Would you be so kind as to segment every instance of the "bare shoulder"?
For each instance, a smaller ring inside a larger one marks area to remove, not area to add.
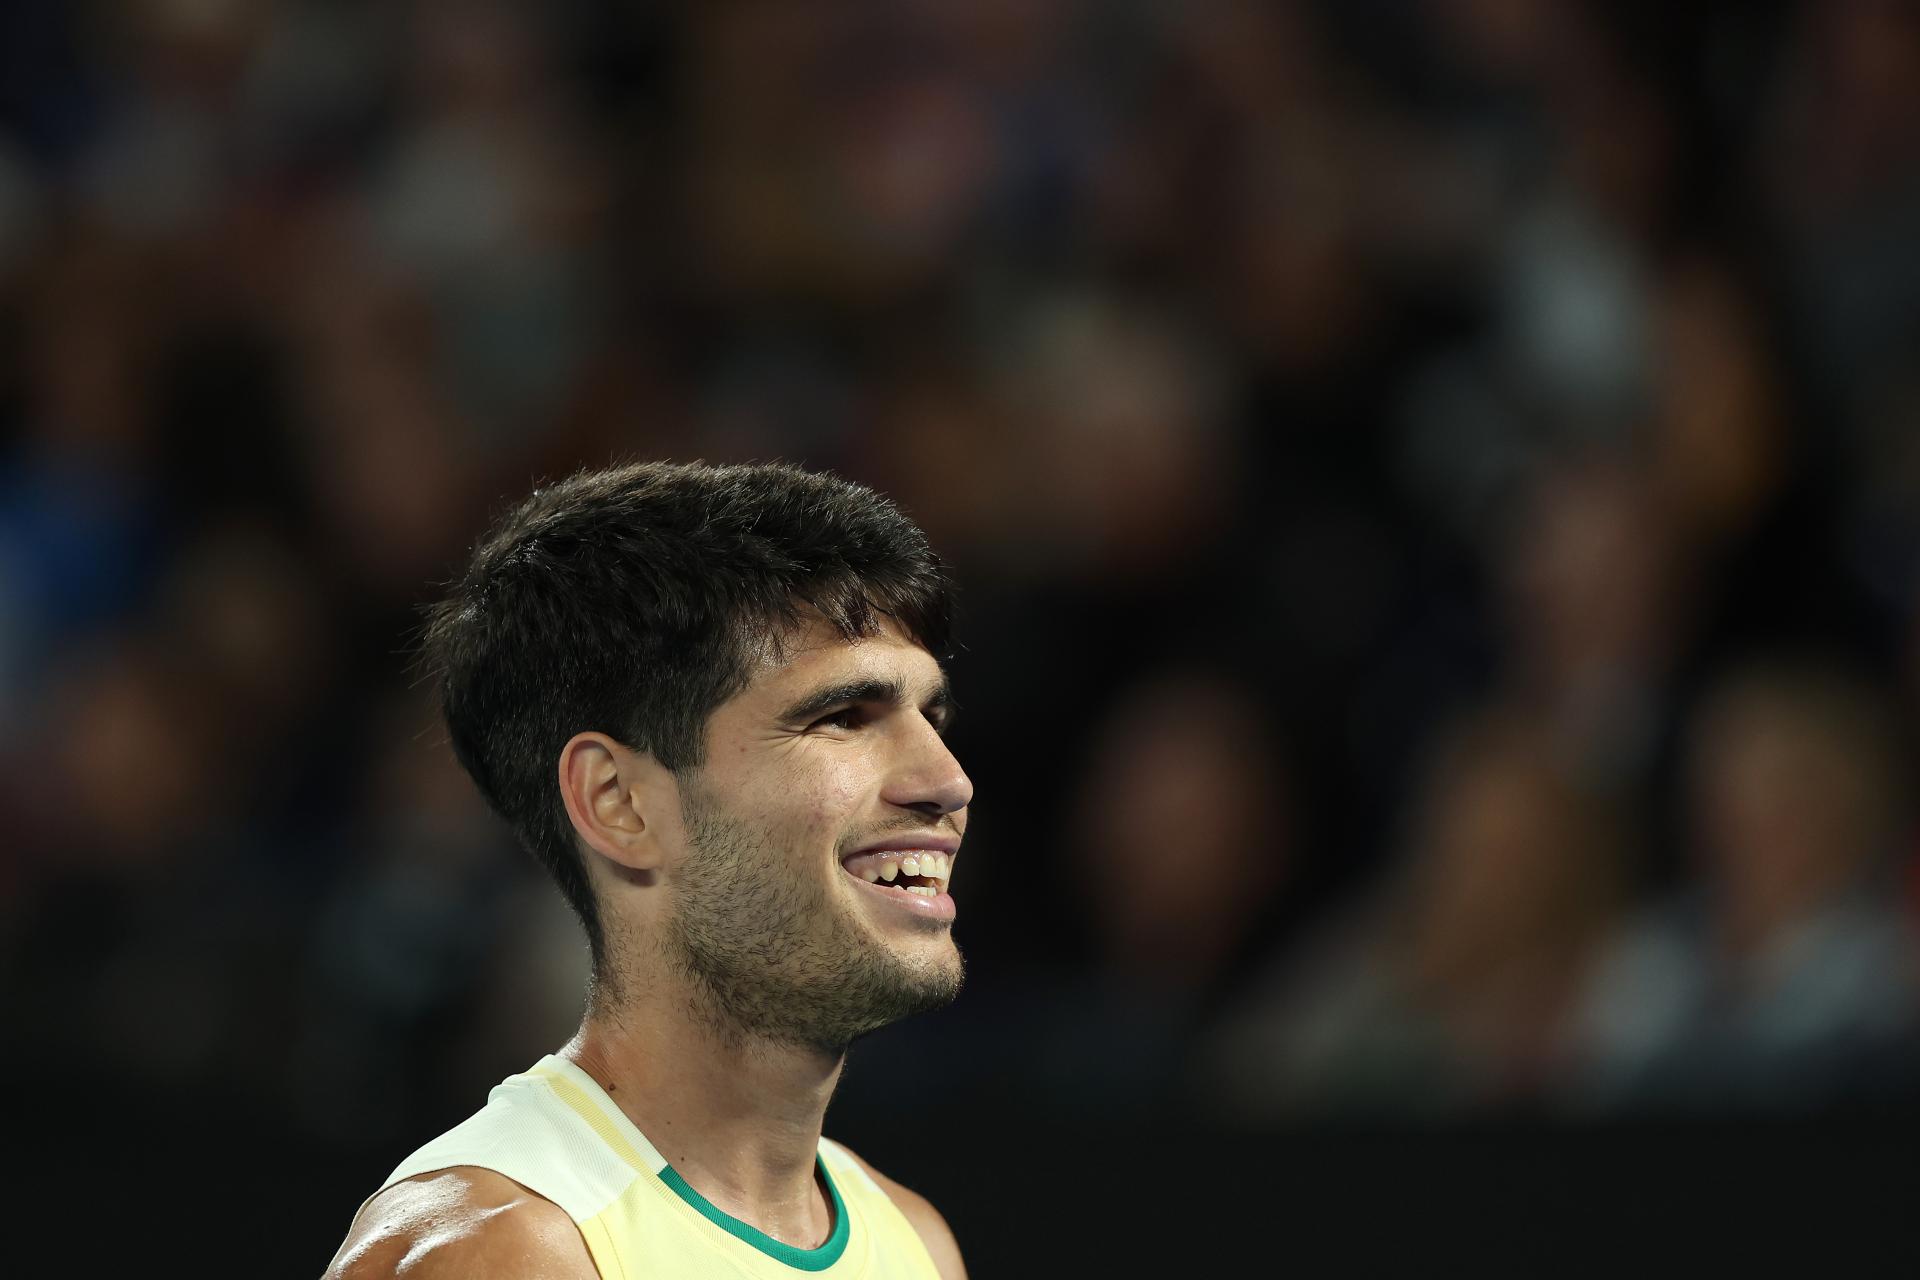
[[[922,1239],[943,1280],[965,1280],[966,1274],[956,1239],[946,1221],[928,1199],[884,1175],[851,1149],[840,1144],[842,1149],[867,1172],[900,1210]]]
[[[469,1276],[477,1280],[597,1280],[598,1273],[577,1227],[563,1209],[501,1174],[473,1167],[457,1167],[404,1180],[383,1191],[365,1206],[327,1270],[324,1280],[437,1280]]]

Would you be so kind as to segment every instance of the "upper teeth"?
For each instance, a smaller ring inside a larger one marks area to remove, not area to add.
[[[901,876],[920,877],[944,882],[950,877],[951,857],[936,851],[917,851],[881,851],[861,859],[858,874],[869,882],[883,881],[891,883]]]

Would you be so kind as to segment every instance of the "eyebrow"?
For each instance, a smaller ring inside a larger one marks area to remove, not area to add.
[[[861,703],[877,703],[895,706],[906,705],[909,701],[905,686],[897,680],[873,677],[852,679],[823,687],[807,694],[780,713],[781,722],[809,721],[837,707]],[[950,684],[944,674],[923,705],[924,710],[943,713],[938,726],[944,728],[956,709]]]

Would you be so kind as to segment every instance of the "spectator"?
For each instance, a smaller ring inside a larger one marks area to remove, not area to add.
[[[1592,1104],[1684,1106],[1689,1108],[1795,1106],[1844,1101],[1856,1093],[1911,1094],[1913,1035],[1920,1012],[1914,934],[1899,901],[1893,857],[1905,847],[1909,818],[1903,796],[1904,763],[1880,700],[1853,679],[1822,667],[1795,662],[1755,666],[1729,678],[1715,690],[1693,719],[1688,775],[1695,881],[1636,921],[1612,946],[1584,1021],[1579,1093]]]
[[[1217,1091],[1221,1113],[1238,1121],[1323,1112],[1447,1115],[1540,1102],[1553,1090],[1568,1049],[1568,1034],[1598,945],[1621,903],[1628,870],[1622,821],[1568,774],[1544,725],[1510,711],[1483,712],[1450,736],[1434,762],[1411,831],[1407,859],[1387,883],[1301,955],[1289,957],[1211,1046],[1200,1087]]]

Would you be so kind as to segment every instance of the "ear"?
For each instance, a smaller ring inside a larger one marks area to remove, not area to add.
[[[603,733],[586,732],[575,735],[563,748],[558,759],[558,779],[566,810],[575,833],[589,848],[629,871],[652,872],[660,866],[665,851],[660,839],[662,818],[679,810],[672,774],[646,753],[634,751]]]

